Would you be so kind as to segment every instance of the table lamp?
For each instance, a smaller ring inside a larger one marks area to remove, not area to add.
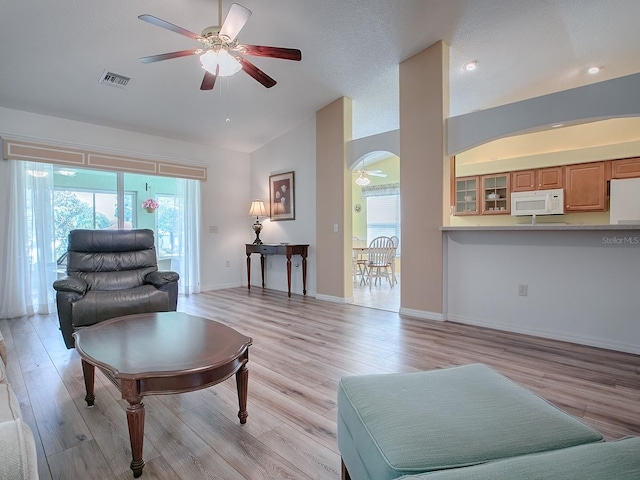
[[[263,226],[259,221],[259,217],[261,216],[265,217],[267,214],[265,206],[263,201],[259,200],[254,200],[256,201],[252,201],[249,212],[248,216],[256,216],[256,222],[251,226],[256,235],[256,237],[252,244],[263,244],[259,236]]]

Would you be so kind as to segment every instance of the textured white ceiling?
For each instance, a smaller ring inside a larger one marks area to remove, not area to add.
[[[197,57],[187,57],[150,64],[139,64],[138,57],[197,47],[197,42],[138,20],[137,15],[148,13],[195,32],[218,23],[217,0],[120,0],[98,1],[74,0],[0,0],[0,106],[148,133],[247,152],[251,152],[315,115],[315,111],[343,95],[354,99],[354,139],[398,128],[398,64],[442,38],[450,45],[451,116],[458,115],[640,71],[640,0],[238,0],[254,13],[238,37],[241,43],[299,48],[304,53],[301,63],[254,57],[250,60],[279,82],[269,90],[242,72],[218,82],[213,91],[199,91],[203,73]],[[97,84],[104,69],[133,78],[126,90]],[[477,58],[480,67],[473,73],[463,71],[462,64]],[[594,77],[586,73],[587,66],[604,65],[604,70]],[[224,17],[232,2],[223,0]]]

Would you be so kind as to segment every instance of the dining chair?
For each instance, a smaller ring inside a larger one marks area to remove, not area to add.
[[[352,264],[354,284],[360,279],[360,284],[362,285],[366,283],[367,272],[368,273],[366,264],[367,262],[367,256],[366,251],[363,251],[363,247],[366,247],[366,240],[362,240],[355,236],[352,236]]]
[[[370,243],[368,248],[367,269],[367,279],[370,288],[375,280],[377,285],[378,279],[385,278],[389,281],[390,288],[394,286],[390,273],[394,248],[391,238],[384,236],[374,238]]]
[[[399,244],[399,237],[398,237],[394,235],[390,237],[393,243],[393,257],[391,263],[391,274],[394,284],[397,284],[398,282],[395,270],[396,265],[397,251]]]

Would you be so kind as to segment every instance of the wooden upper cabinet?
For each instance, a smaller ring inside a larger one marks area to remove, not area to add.
[[[482,215],[502,214],[506,214],[510,213],[510,173],[493,175],[485,175],[481,177],[482,187],[481,193],[482,207]]]
[[[606,162],[593,162],[584,164],[568,165],[564,167],[565,179],[565,212],[606,211]]]
[[[640,157],[630,158],[515,171],[500,174],[461,178],[455,178],[455,183],[452,187],[455,198],[455,215],[506,214],[510,213],[510,192],[516,192],[555,189],[564,188],[565,212],[602,212],[607,210],[607,182],[612,179],[640,177]]]
[[[471,177],[455,178],[455,200],[456,198],[454,214],[458,216],[463,215],[478,215],[480,212],[480,199],[478,196],[478,192],[480,180],[478,176]]]
[[[561,165],[556,167],[552,167],[539,169],[536,172],[537,189],[541,190],[546,189],[550,189],[563,188],[564,185],[563,180],[563,175],[564,169]]]
[[[517,171],[511,172],[511,191],[515,192],[539,190],[559,188],[563,188],[563,173],[564,169],[561,165],[556,167],[552,167],[537,169]]]
[[[536,170],[524,170],[518,171],[511,172],[511,192],[531,191],[536,189]]]
[[[635,158],[631,158],[615,160],[612,161],[612,178],[614,179],[631,178],[640,177],[640,156]]]

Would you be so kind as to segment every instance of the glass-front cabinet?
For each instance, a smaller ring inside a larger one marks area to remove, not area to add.
[[[510,194],[509,185],[510,175],[507,173],[495,175],[486,175],[482,177],[482,188],[481,192],[483,205],[482,214],[505,214],[510,213]]]
[[[476,176],[472,177],[468,177],[456,178],[455,187],[456,202],[455,209],[455,215],[478,215],[479,213],[480,204],[478,200],[478,195],[479,177]]]

